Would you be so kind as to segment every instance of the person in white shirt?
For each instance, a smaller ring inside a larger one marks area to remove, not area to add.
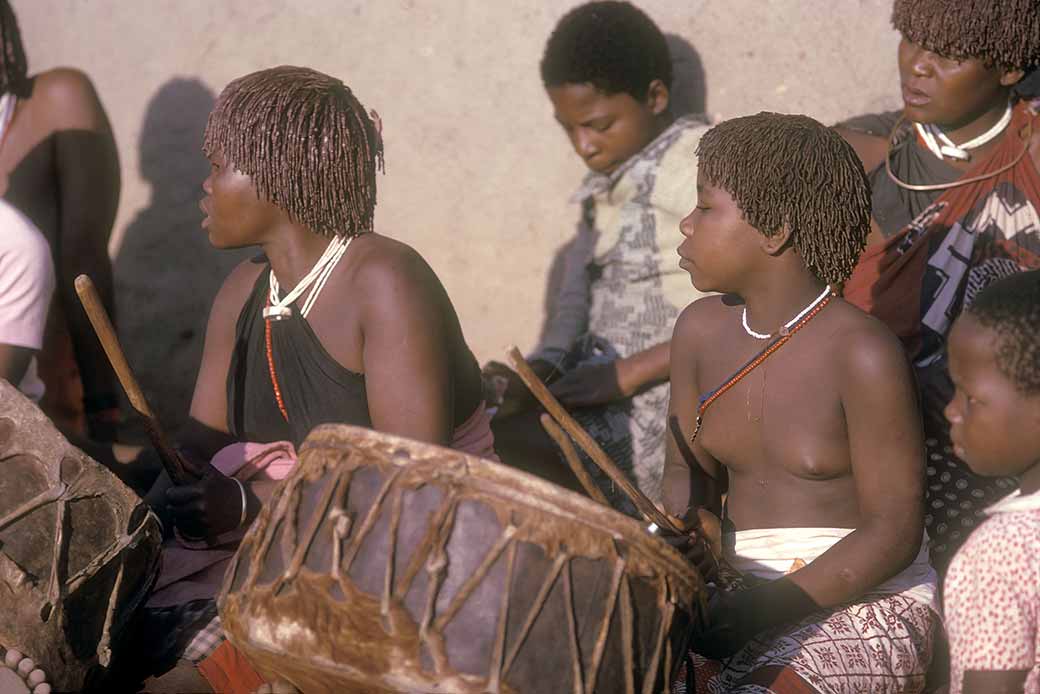
[[[35,354],[41,348],[48,310],[55,287],[55,275],[49,246],[44,236],[28,218],[8,203],[0,200],[0,377],[8,381],[33,400],[39,402],[45,388],[37,375]]]

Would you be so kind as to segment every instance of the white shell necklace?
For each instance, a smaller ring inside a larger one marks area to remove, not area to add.
[[[269,278],[270,291],[269,295],[270,305],[263,309],[263,318],[274,320],[282,320],[291,316],[291,305],[311,286],[311,290],[301,309],[301,314],[305,319],[332,272],[354,237],[346,237],[336,236],[329,244],[321,256],[309,272],[301,280],[283,299],[279,299],[279,285],[273,269],[270,271]]]
[[[779,331],[780,336],[787,335],[789,328],[795,324],[828,296],[831,292],[831,288],[828,284],[819,296],[793,318],[782,326]],[[767,340],[772,338],[774,334],[764,334],[756,332],[750,328],[747,322],[747,309],[745,304],[742,313],[742,324],[743,328],[748,335],[759,340]]]
[[[930,151],[941,160],[944,156],[964,161],[971,160],[971,155],[967,150],[977,148],[991,141],[1002,134],[1012,119],[1013,105],[1009,102],[1003,115],[989,130],[970,140],[959,145],[955,144],[938,126],[931,124],[914,123],[915,128]]]

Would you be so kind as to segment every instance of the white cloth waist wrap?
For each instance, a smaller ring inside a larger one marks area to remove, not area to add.
[[[733,553],[726,552],[727,558],[733,567],[742,573],[769,580],[777,579],[816,559],[853,530],[846,528],[771,528],[735,532],[735,543],[723,542],[724,547],[733,547]],[[865,595],[902,595],[928,606],[938,612],[936,597],[937,575],[928,560],[927,541],[922,541],[921,549],[912,563],[897,575],[867,591]]]

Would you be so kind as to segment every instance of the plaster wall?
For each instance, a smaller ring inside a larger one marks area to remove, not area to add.
[[[132,0],[13,0],[33,73],[60,65],[76,66],[91,75],[111,119],[121,156],[124,186],[111,246],[118,281],[120,333],[129,356],[159,411],[174,427],[184,419],[199,358],[208,307],[223,276],[244,253],[213,252],[198,227],[200,186],[208,168],[199,150],[201,133],[215,96],[229,80],[259,68],[288,63],[310,66],[342,78],[383,119],[388,171],[380,181],[376,229],[415,246],[437,271],[457,307],[469,342],[480,360],[501,359],[509,344],[531,347],[540,331],[547,280],[556,252],[572,232],[578,212],[566,202],[585,170],[554,121],[539,79],[538,64],[546,37],[573,0]],[[670,37],[677,64],[676,98],[684,109],[704,110],[713,120],[764,110],[807,113],[825,122],[899,106],[895,53],[898,36],[887,23],[892,0],[642,0],[638,2]]]

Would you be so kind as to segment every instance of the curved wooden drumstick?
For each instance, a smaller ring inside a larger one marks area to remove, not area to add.
[[[543,428],[560,448],[567,463],[587,494],[594,500],[606,506],[610,506],[609,501],[589,474],[580,460],[571,440],[565,432],[548,413],[543,413],[540,417],[540,421]]]
[[[133,408],[143,418],[148,435],[172,481],[177,484],[189,484],[195,482],[197,478],[182,457],[170,444],[158,420],[149,405],[126,359],[113,326],[91,279],[86,275],[80,274],[74,283],[77,294],[100,342]]]
[[[553,418],[604,473],[608,475],[621,489],[632,502],[645,519],[678,535],[684,535],[682,529],[663,513],[632,483],[621,469],[612,461],[595,441],[567,412],[530,367],[515,345],[507,353],[509,358],[521,379]]]

